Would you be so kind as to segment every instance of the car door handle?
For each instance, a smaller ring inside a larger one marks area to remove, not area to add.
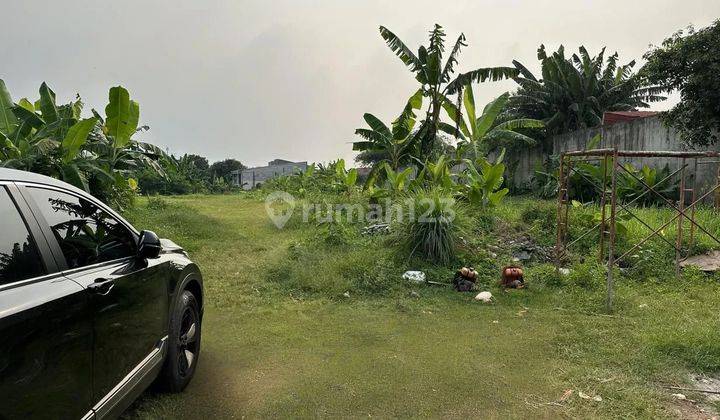
[[[86,287],[92,293],[99,295],[104,296],[108,295],[114,286],[114,282],[112,279],[98,278],[91,284]]]

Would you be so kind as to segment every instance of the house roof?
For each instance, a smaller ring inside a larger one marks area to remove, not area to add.
[[[634,120],[640,118],[644,118],[653,116],[658,114],[658,112],[652,111],[608,111],[603,114],[603,118],[602,125],[610,125],[615,123],[629,121]]]

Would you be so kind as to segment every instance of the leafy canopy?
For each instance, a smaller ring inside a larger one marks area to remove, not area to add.
[[[0,79],[0,166],[30,171],[56,177],[87,191],[101,199],[121,208],[135,192],[137,184],[133,178],[140,169],[148,168],[162,175],[163,171],[158,162],[164,154],[158,147],[132,139],[138,129],[139,105],[131,100],[127,90],[119,86],[110,89],[106,115],[104,120],[94,109],[90,118],[82,118],[83,104],[79,97],[67,104],[57,104],[55,92],[44,82],[39,89],[39,99],[33,102],[24,97],[14,104],[4,82]]]
[[[696,31],[691,26],[686,32],[679,31],[664,41],[661,46],[646,53],[644,57],[648,62],[641,71],[651,83],[658,84],[666,91],[679,90],[682,100],[663,116],[669,125],[679,130],[682,140],[690,145],[705,145],[717,143],[720,129],[720,78],[718,74],[720,68],[720,19],[709,27]]]
[[[615,53],[605,59],[605,47],[593,58],[583,46],[579,47],[579,53],[566,58],[564,46],[560,46],[558,50],[549,55],[541,44],[537,56],[541,63],[541,77],[537,77],[521,63],[514,59],[513,64],[520,74],[513,79],[520,86],[510,100],[508,112],[516,118],[529,118],[541,120],[546,124],[548,134],[557,134],[600,125],[605,111],[626,111],[647,108],[650,102],[665,100],[657,94],[662,91],[654,86],[648,86],[643,78],[632,72],[635,60],[623,65],[618,65],[619,55]]]

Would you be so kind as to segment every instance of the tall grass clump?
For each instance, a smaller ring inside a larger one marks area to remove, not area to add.
[[[410,216],[403,231],[402,240],[410,251],[410,256],[419,256],[429,261],[442,264],[447,264],[454,258],[464,217],[462,209],[451,195],[438,189],[427,191],[423,189],[412,196],[413,211],[409,212]]]

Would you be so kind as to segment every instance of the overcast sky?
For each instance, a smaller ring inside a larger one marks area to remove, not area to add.
[[[141,122],[152,128],[143,138],[177,153],[198,153],[213,161],[232,156],[248,165],[264,164],[274,158],[325,162],[339,157],[352,159],[353,129],[363,126],[362,113],[371,112],[389,123],[400,111],[408,96],[417,88],[412,75],[388,49],[377,31],[382,24],[400,36],[413,50],[426,41],[427,32],[436,22],[445,27],[450,43],[463,31],[469,44],[460,57],[460,70],[508,64],[515,58],[534,71],[538,69],[536,49],[542,43],[552,50],[562,43],[570,51],[584,44],[593,55],[603,46],[620,53],[621,63],[640,58],[650,44],[657,44],[677,30],[691,24],[701,28],[720,16],[720,0],[527,1],[513,0],[436,1],[207,1],[34,1],[0,0],[4,24],[0,25],[0,78],[4,79],[15,101],[25,96],[36,100],[39,84],[45,80],[65,103],[78,92],[89,107],[104,110],[109,86],[124,85],[141,105]],[[515,87],[508,81],[474,86],[476,101],[483,103]],[[664,110],[670,103],[655,107]]]

